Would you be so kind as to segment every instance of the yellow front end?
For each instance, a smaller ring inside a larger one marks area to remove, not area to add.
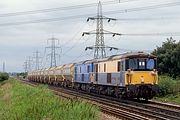
[[[158,76],[157,71],[134,71],[128,70],[125,75],[126,76],[125,79],[125,85],[134,84],[132,85],[141,84],[150,84],[155,85],[153,84],[158,84]]]
[[[146,100],[151,99],[156,95],[157,95],[158,91],[158,76],[157,71],[153,70],[154,71],[134,71],[128,70],[125,74],[125,83],[127,90],[127,94],[128,98],[142,98]]]

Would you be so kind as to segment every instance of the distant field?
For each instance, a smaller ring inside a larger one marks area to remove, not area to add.
[[[48,90],[46,86],[40,86],[36,88],[23,84],[18,81],[11,79],[11,80],[0,82],[0,120],[95,120],[99,119],[99,111],[96,107],[84,102],[76,100],[70,100],[64,99],[54,95],[51,91]]]

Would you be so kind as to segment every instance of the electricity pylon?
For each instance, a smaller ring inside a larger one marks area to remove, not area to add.
[[[33,57],[35,60],[35,70],[39,70],[40,57],[40,52],[37,50],[35,53],[35,57]]]
[[[105,46],[104,38],[104,34],[112,34],[114,36],[115,34],[119,34],[118,33],[114,33],[106,30],[104,30],[103,25],[103,20],[108,20],[109,23],[111,20],[115,20],[113,21],[117,20],[113,18],[104,17],[102,13],[102,6],[100,1],[99,0],[97,11],[97,16],[95,17],[88,17],[87,22],[90,20],[95,20],[97,21],[96,30],[89,32],[83,32],[82,36],[86,35],[85,34],[89,35],[92,34],[96,34],[96,40],[95,45],[90,47],[86,47],[86,49],[84,50],[90,49],[94,49],[94,57],[95,59],[102,58],[106,57],[106,53],[105,49],[108,48],[110,48],[111,51],[113,49],[118,50],[118,48],[113,47]]]
[[[32,69],[32,58],[33,57],[29,56],[27,61],[28,67],[27,68],[27,72],[30,72]]]
[[[3,62],[3,73],[5,73],[5,62]]]
[[[50,54],[47,55],[50,56],[50,67],[55,67],[57,63],[56,64],[57,60],[56,62],[56,57],[58,54],[57,52],[56,54],[56,49],[61,47],[57,46],[56,45],[57,41],[59,45],[59,39],[53,37],[47,40],[50,41],[51,41],[51,45],[45,48],[51,49],[49,50],[51,51]]]
[[[27,59],[24,63],[23,67],[24,67],[25,72],[28,72],[28,62]]]

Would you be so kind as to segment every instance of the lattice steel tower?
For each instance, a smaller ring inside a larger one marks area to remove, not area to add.
[[[35,60],[35,70],[39,70],[40,57],[40,52],[37,50],[35,53],[35,58],[34,56]]]
[[[102,12],[102,6],[100,1],[98,5],[97,18],[97,23],[96,34],[97,32],[96,37],[96,41],[95,45],[94,58],[99,58],[103,57],[102,58],[106,57],[105,46],[104,40],[103,27],[103,21],[102,17],[103,19]],[[98,53],[101,52],[100,54]]]
[[[27,59],[24,63],[23,67],[24,67],[25,72],[28,72],[28,62]]]
[[[28,63],[28,67],[27,71],[30,72],[32,69],[32,57],[30,56],[29,55],[28,59],[27,63],[28,61],[27,65]]]
[[[103,25],[103,21],[104,19],[108,20],[109,23],[112,20],[117,20],[113,18],[104,17],[102,13],[102,6],[100,1],[99,0],[97,11],[97,16],[95,17],[88,17],[87,21],[91,20],[95,20],[97,21],[96,30],[93,32],[83,32],[82,36],[86,35],[85,34],[89,35],[90,34],[96,34],[96,40],[95,45],[90,47],[86,47],[86,51],[88,49],[94,49],[94,57],[95,59],[102,58],[106,57],[106,53],[105,49],[108,48],[112,49],[110,50],[114,49],[118,49],[114,47],[105,46],[104,38],[104,34],[118,34],[116,33],[115,33],[104,30]]]
[[[5,71],[5,62],[3,62],[3,74]]]
[[[48,47],[45,48],[49,48],[51,51],[50,55],[49,53],[50,59],[50,67],[55,67],[56,65],[56,54],[57,56],[56,49],[61,47],[56,46],[56,42],[60,43],[59,42],[59,39],[53,37],[47,40],[50,41],[51,41],[51,45]]]

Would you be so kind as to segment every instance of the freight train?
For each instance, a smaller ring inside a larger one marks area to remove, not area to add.
[[[153,98],[157,94],[158,90],[158,73],[156,69],[157,63],[157,59],[154,55],[143,52],[132,52],[128,53],[123,54],[110,56],[106,58],[101,59],[97,59],[87,60],[76,63],[72,63],[59,66],[55,67],[28,72],[28,80],[42,83],[51,84],[63,87],[69,87],[73,88],[77,90],[81,90],[89,92],[94,92],[98,94],[108,95],[120,98],[143,99],[147,100]]]

